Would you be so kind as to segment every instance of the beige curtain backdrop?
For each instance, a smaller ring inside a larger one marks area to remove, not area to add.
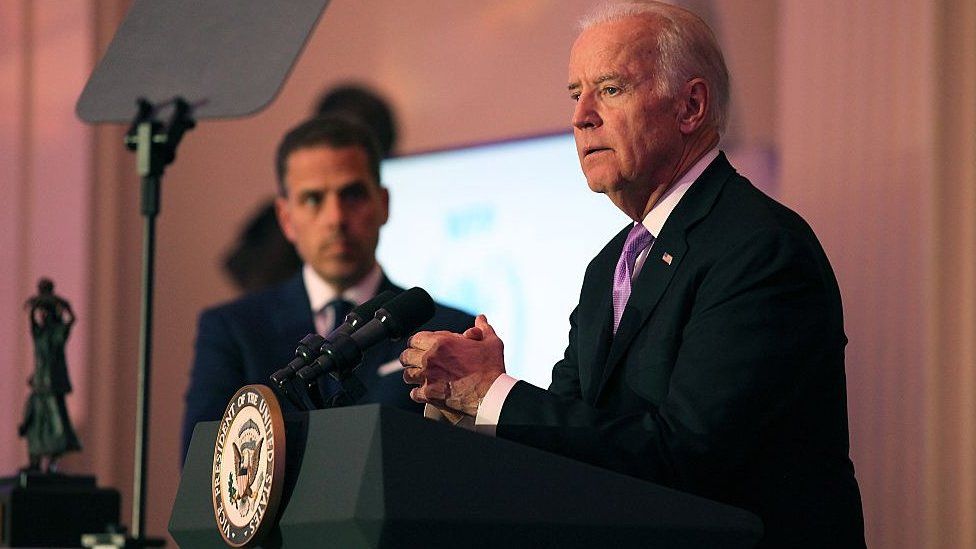
[[[931,342],[925,363],[927,398],[925,490],[926,546],[935,547],[943,540],[950,546],[976,546],[976,3],[964,0],[942,2],[934,15],[936,22],[935,40],[937,59],[933,72],[933,101],[938,107],[933,129],[935,160],[932,176],[934,189],[930,243],[932,251],[928,275],[926,317],[930,324],[928,331]]]
[[[976,10],[971,0],[902,1],[697,0],[686,2],[706,15],[722,40],[733,77],[733,118],[727,145],[778,152],[778,179],[766,188],[807,218],[822,240],[839,278],[845,303],[852,451],[864,499],[869,547],[976,547],[976,116]],[[586,0],[403,0],[333,0],[278,98],[266,111],[248,119],[203,122],[187,135],[164,184],[159,228],[148,518],[148,533],[163,536],[179,478],[179,427],[198,310],[235,294],[219,270],[219,259],[254,206],[272,193],[272,152],[281,133],[308,113],[321,89],[350,78],[375,86],[391,99],[401,119],[401,153],[567,128],[572,106],[565,91],[566,63],[577,17],[597,3]],[[124,493],[123,521],[130,518],[141,233],[134,159],[122,146],[123,127],[83,127],[72,115],[73,103],[124,14],[128,0],[2,0],[0,8],[0,300],[0,374],[12,382],[0,384],[0,427],[7,433],[0,448],[0,473],[11,472],[27,459],[15,433],[32,359],[22,304],[40,275],[52,275],[81,317],[69,346],[69,364],[78,390],[69,398],[86,450],[65,460],[69,471],[92,473]]]
[[[971,1],[886,1],[880,0],[807,2],[798,0],[781,3],[779,23],[779,146],[782,156],[781,199],[801,212],[818,232],[837,272],[844,299],[849,344],[847,366],[854,459],[863,495],[870,546],[880,547],[976,547],[976,388],[974,384],[976,327],[976,111],[976,8]]]

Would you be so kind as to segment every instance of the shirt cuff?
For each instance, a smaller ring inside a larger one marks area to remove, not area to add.
[[[475,420],[475,430],[480,433],[491,436],[495,436],[497,426],[502,408],[508,395],[518,380],[506,374],[501,374],[493,383],[490,387],[478,408]]]

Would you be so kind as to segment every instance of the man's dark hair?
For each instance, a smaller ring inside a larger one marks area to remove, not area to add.
[[[376,183],[380,183],[380,150],[375,137],[367,126],[348,116],[337,114],[329,114],[310,119],[298,125],[287,133],[278,146],[276,157],[276,171],[279,195],[283,197],[287,195],[285,180],[288,157],[296,150],[318,146],[326,146],[331,148],[360,147],[366,152],[369,170]]]
[[[344,84],[331,89],[320,98],[316,107],[316,115],[320,116],[334,113],[345,113],[357,119],[370,128],[376,137],[384,158],[390,157],[394,148],[397,138],[396,124],[394,114],[389,104],[378,94],[365,86],[356,84]]]

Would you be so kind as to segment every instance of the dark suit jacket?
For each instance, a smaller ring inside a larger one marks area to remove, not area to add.
[[[187,392],[183,430],[183,455],[185,456],[194,425],[200,421],[219,420],[229,400],[242,385],[258,383],[268,385],[270,375],[287,364],[292,359],[299,341],[307,334],[315,332],[313,314],[300,271],[296,276],[277,286],[204,311],[200,316],[195,347],[195,356]],[[362,404],[376,402],[420,413],[424,407],[409,399],[409,389],[398,371],[381,377],[376,371],[379,366],[396,360],[407,344],[405,340],[383,342],[366,351],[362,365],[354,372],[368,390],[358,402]],[[470,314],[438,304],[433,318],[420,329],[425,330],[446,330],[462,332],[473,325],[474,319]],[[384,276],[377,293],[394,290],[402,291]],[[294,407],[285,399],[279,399],[284,411],[293,411]]]
[[[690,188],[666,222],[638,276],[615,337],[611,337],[611,293],[613,273],[629,227],[618,234],[588,265],[578,306],[572,314],[569,344],[563,360],[556,364],[548,392],[520,381],[513,387],[501,411],[496,435],[752,510],[765,522],[764,547],[863,547],[862,507],[849,452],[842,310],[838,287],[826,256],[811,229],[799,216],[761,193],[735,171],[722,154]]]

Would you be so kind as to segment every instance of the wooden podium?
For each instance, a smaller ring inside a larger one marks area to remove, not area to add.
[[[763,533],[760,519],[746,511],[507,441],[436,423],[402,411],[373,404],[313,412],[286,418],[287,450],[285,483],[276,526],[263,542],[263,547],[464,547],[578,547],[753,548]],[[217,528],[209,490],[217,422],[200,423],[194,431],[168,528],[181,548],[226,547]]]

